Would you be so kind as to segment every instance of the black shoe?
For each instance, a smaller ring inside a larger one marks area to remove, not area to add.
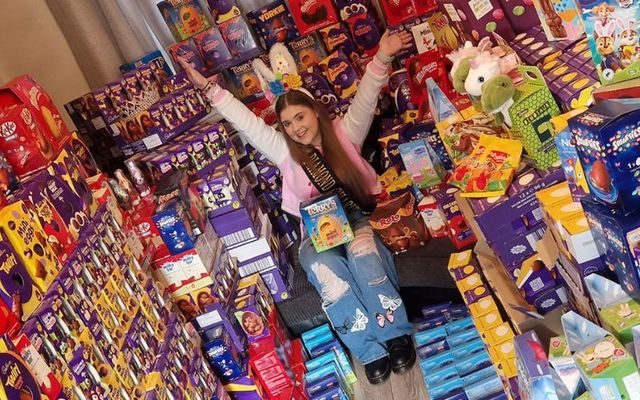
[[[366,376],[369,382],[374,385],[383,383],[388,379],[391,373],[391,369],[390,360],[388,356],[364,365]]]
[[[397,374],[403,374],[409,371],[416,361],[416,355],[412,340],[410,335],[406,335],[389,340],[386,342],[393,372]]]

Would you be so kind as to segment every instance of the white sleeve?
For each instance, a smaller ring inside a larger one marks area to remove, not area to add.
[[[235,98],[231,93],[225,90],[222,94],[216,95],[215,101],[212,101],[214,107],[222,117],[232,124],[239,133],[245,136],[250,143],[261,153],[276,165],[278,165],[285,159],[289,152],[285,139],[279,131],[267,124],[257,116],[240,101]]]
[[[380,92],[388,81],[388,74],[385,67],[380,68],[380,62],[374,58],[366,67],[366,71],[360,82],[358,89],[353,101],[343,119],[343,126],[351,142],[360,147],[366,138],[372,123]]]

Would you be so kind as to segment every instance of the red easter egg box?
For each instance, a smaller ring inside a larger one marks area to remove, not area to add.
[[[387,21],[389,25],[398,25],[412,18],[416,17],[416,11],[412,0],[380,0],[380,4],[384,11]]]
[[[305,35],[316,31],[321,28],[329,26],[335,23],[339,22],[338,16],[331,0],[289,0],[289,7],[301,35]]]
[[[446,94],[450,92],[450,86],[443,58],[438,50],[431,50],[409,58],[405,62],[405,66],[408,72],[410,78],[409,83],[412,101],[415,104],[421,104],[423,100],[427,99],[426,79],[433,78],[434,80]]]

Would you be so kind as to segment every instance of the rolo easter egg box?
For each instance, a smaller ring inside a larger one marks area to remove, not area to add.
[[[519,71],[525,79],[523,83],[518,86],[514,100],[514,104],[510,107],[509,112],[513,126],[512,132],[515,138],[521,140],[528,154],[535,162],[537,168],[545,170],[559,161],[559,155],[554,140],[552,126],[550,122],[551,118],[558,115],[560,111],[539,70],[535,67],[519,67]]]
[[[610,206],[619,207],[626,215],[640,208],[640,180],[638,176],[640,172],[640,106],[611,100],[603,102],[585,112],[569,120],[569,125],[576,143],[576,149],[582,163],[588,186],[594,200]]]
[[[300,205],[300,211],[305,228],[312,241],[317,252],[322,252],[345,243],[347,243],[354,239],[354,235],[343,207],[337,194],[329,193],[305,202]]]

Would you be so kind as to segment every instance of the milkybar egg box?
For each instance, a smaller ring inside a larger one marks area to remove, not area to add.
[[[29,201],[19,200],[4,207],[0,212],[0,229],[4,240],[8,240],[31,276],[36,286],[41,290],[45,292],[54,280],[59,270],[59,262],[53,251],[46,240],[46,236]]]
[[[3,235],[0,241],[0,298],[10,309],[15,316],[22,321],[25,321],[37,308],[43,296],[42,292],[36,285],[19,257],[7,241]]]

